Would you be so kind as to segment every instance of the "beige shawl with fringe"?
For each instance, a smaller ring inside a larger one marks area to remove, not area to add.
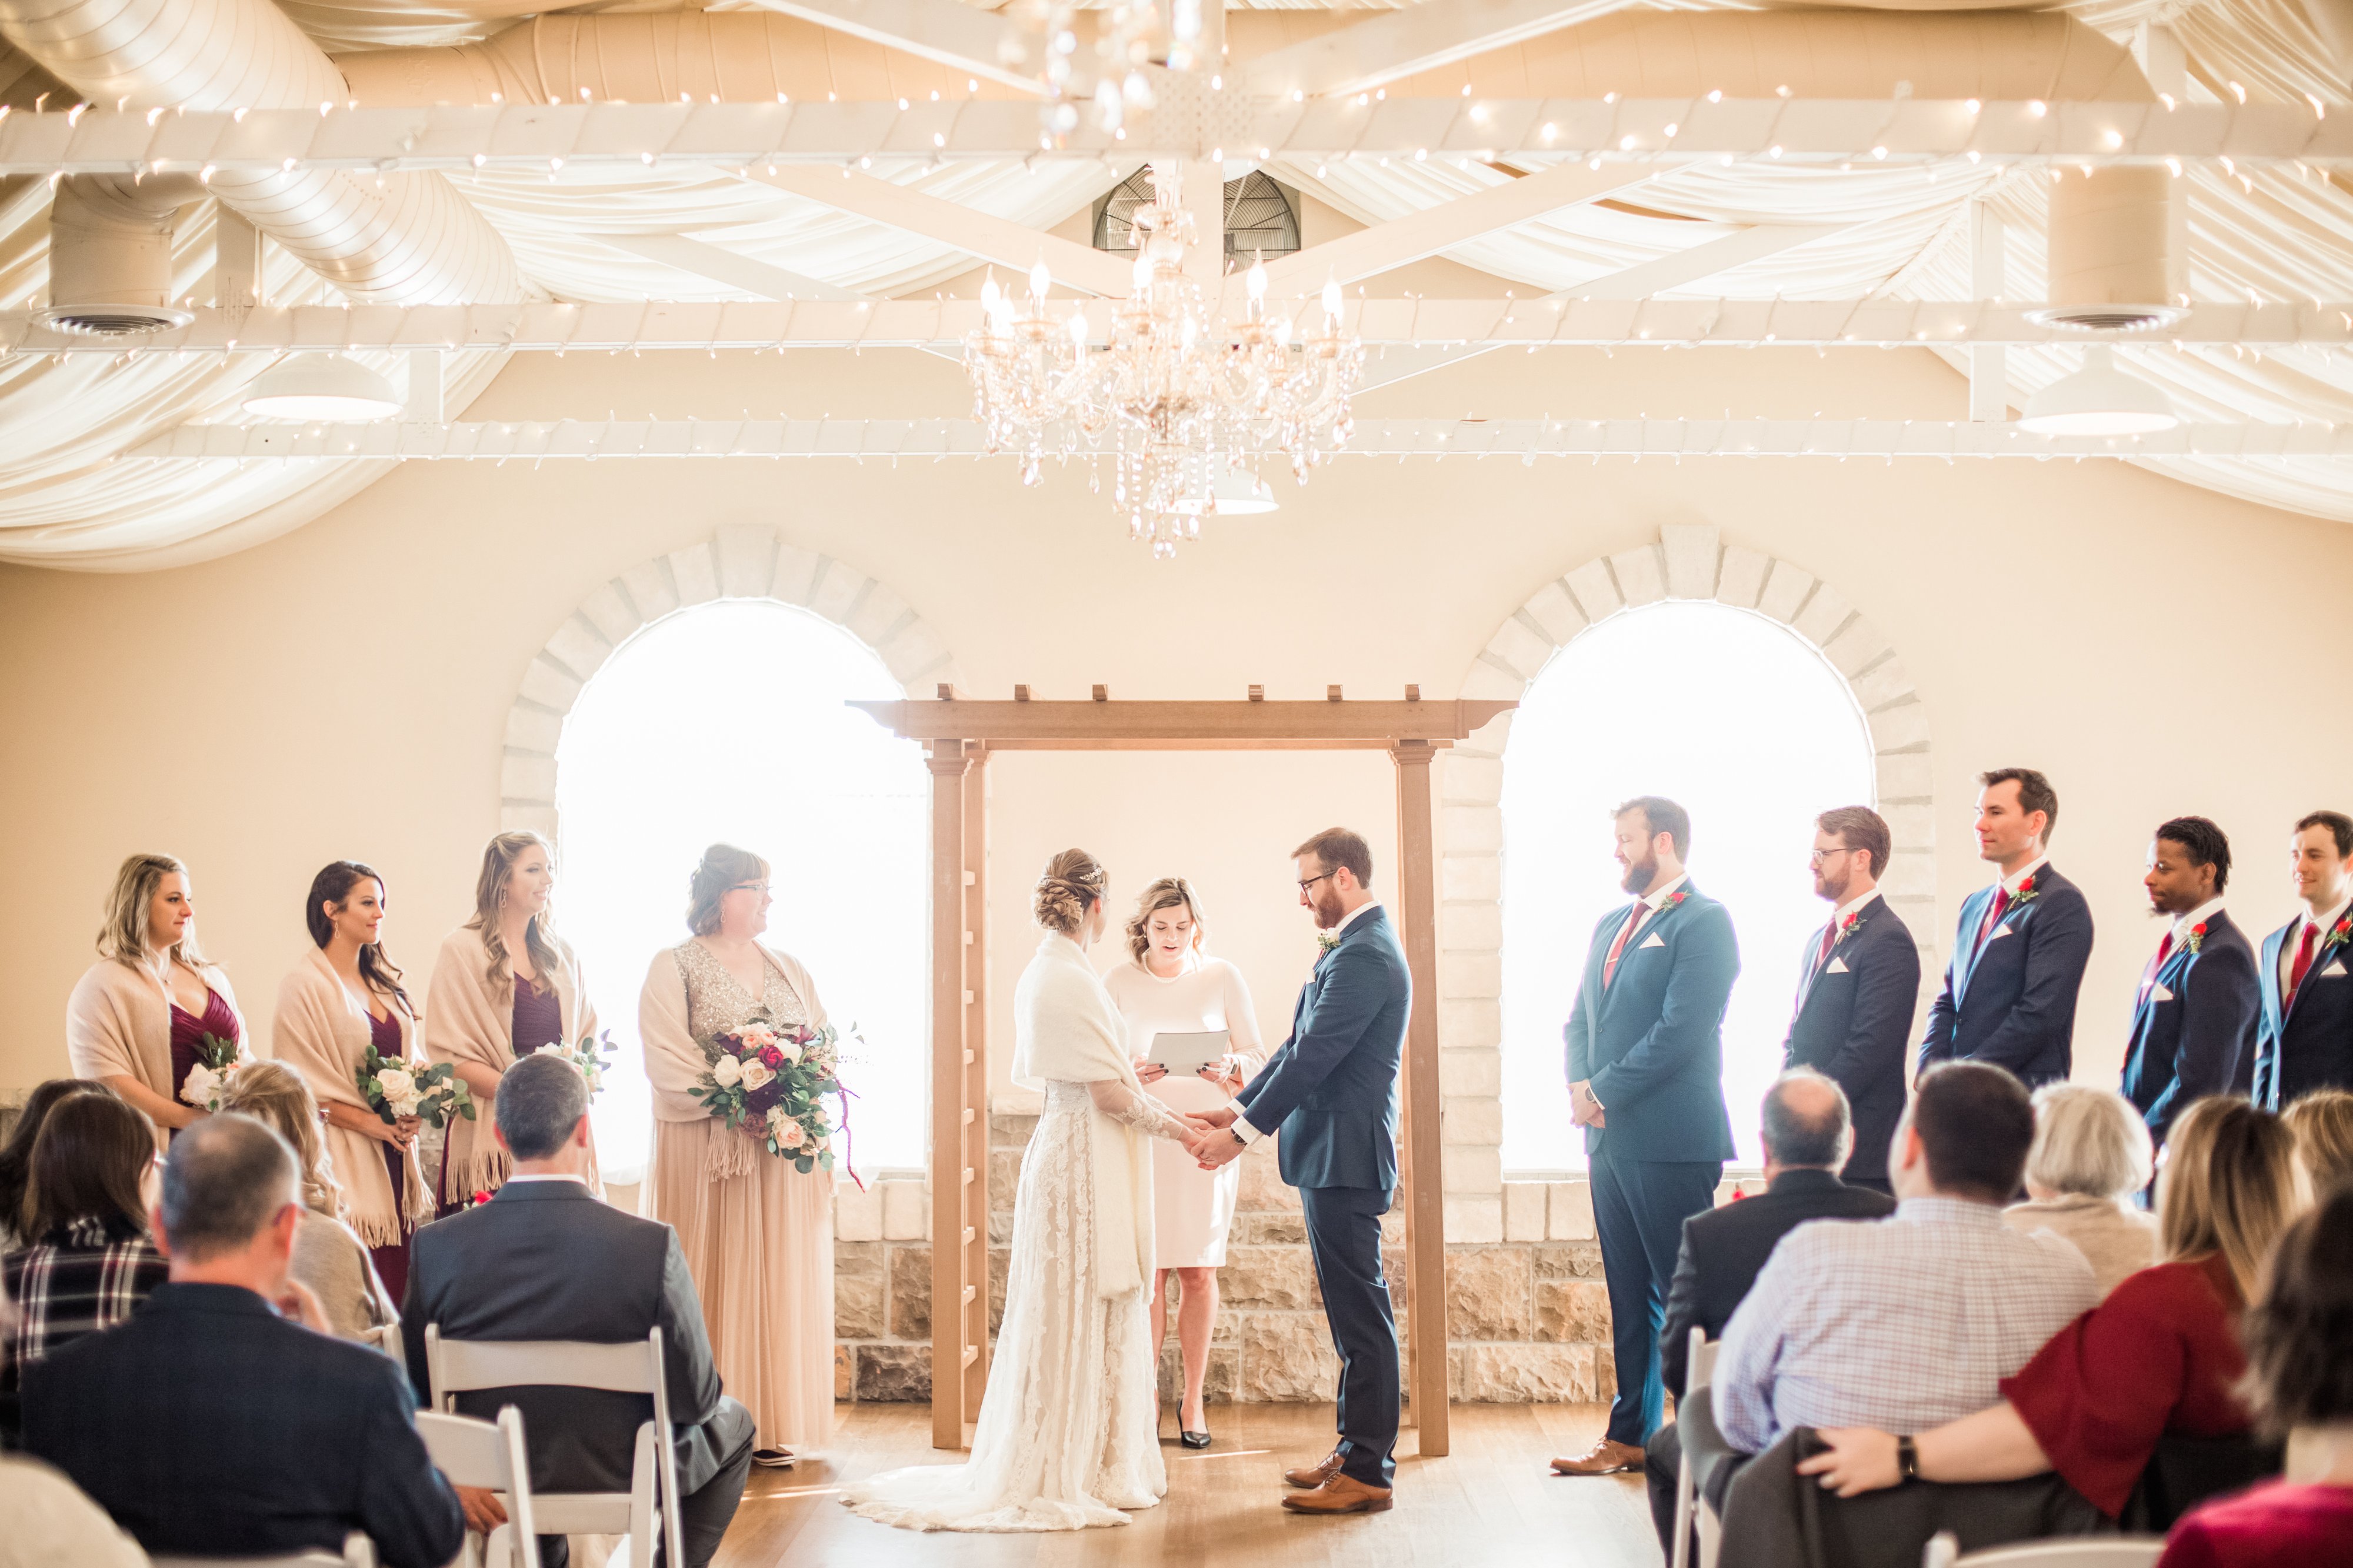
[[[119,1076],[132,1078],[168,1102],[180,1104],[174,1091],[171,1047],[171,999],[160,978],[151,972],[111,958],[91,966],[76,985],[67,1005],[66,1031],[70,1068],[77,1079],[101,1079]],[[224,971],[208,963],[197,971],[206,984],[226,1003],[237,1020],[240,1060],[253,1060],[252,1035]],[[169,1130],[160,1126],[154,1129],[159,1149],[168,1146]]]
[[[470,924],[449,933],[438,954],[429,984],[424,1023],[425,1054],[432,1063],[471,1062],[502,1075],[513,1063],[512,967],[496,988],[489,976],[489,957],[480,931]],[[497,1190],[510,1174],[512,1160],[497,1144],[489,1120],[491,1106],[480,1104],[475,1121],[453,1116],[446,1132],[444,1196],[459,1204],[473,1193]],[[554,972],[539,977],[558,994],[563,1042],[571,1046],[597,1029],[595,1010],[586,995],[576,959],[568,945],[551,936],[559,961]],[[585,1181],[594,1195],[604,1196],[592,1131]]]
[[[640,996],[639,1027],[646,1069],[652,1087],[654,1115],[662,1121],[689,1123],[711,1119],[709,1110],[692,1094],[709,1063],[703,1049],[692,1033],[685,973],[678,949],[656,953]],[[758,1160],[773,1158],[754,1139],[740,1135],[712,1136],[706,1144],[705,1173],[712,1182],[752,1173]],[[827,1016],[806,967],[791,957],[760,944],[763,958],[785,979],[807,1010],[806,1026],[814,1030],[827,1023]]]
[[[372,1038],[369,1011],[335,973],[323,951],[313,947],[281,983],[272,1026],[272,1055],[301,1075],[321,1104],[339,1103],[375,1116],[357,1086],[357,1071]],[[380,1140],[329,1122],[322,1130],[329,1162],[344,1193],[349,1225],[368,1247],[390,1246],[436,1215],[434,1202],[412,1143],[404,1150],[404,1192],[395,1194]],[[400,1026],[400,1056],[422,1066],[414,1021],[387,997],[392,1016]]]

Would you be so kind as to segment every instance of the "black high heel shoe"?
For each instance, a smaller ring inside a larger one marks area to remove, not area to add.
[[[1189,1450],[1203,1450],[1211,1447],[1211,1435],[1206,1431],[1190,1431],[1182,1428],[1180,1420],[1179,1442],[1182,1447]]]

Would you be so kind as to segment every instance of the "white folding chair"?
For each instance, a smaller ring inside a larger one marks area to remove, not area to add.
[[[460,1341],[442,1339],[437,1322],[426,1327],[431,1403],[438,1409],[454,1412],[454,1395],[464,1391],[523,1387],[573,1387],[650,1395],[655,1419],[641,1426],[636,1436],[628,1493],[537,1493],[533,1500],[537,1530],[543,1533],[628,1535],[628,1568],[651,1568],[655,1542],[665,1534],[673,1544],[668,1557],[674,1564],[684,1560],[681,1504],[664,1370],[661,1330],[652,1329],[646,1341],[613,1343],[543,1341]]]
[[[476,1535],[469,1531],[459,1568],[540,1568],[534,1504],[531,1489],[522,1415],[514,1405],[502,1407],[495,1423],[467,1416],[431,1412],[419,1413],[416,1423],[434,1464],[452,1484],[500,1492],[509,1521],[479,1543]]]
[[[1923,1568],[2150,1568],[2160,1557],[2165,1542],[2162,1536],[2112,1536],[2070,1537],[2012,1544],[1961,1554],[1957,1538],[1951,1531],[1939,1531],[1923,1550]]]
[[[364,1532],[353,1531],[347,1533],[341,1555],[322,1550],[280,1554],[225,1557],[217,1556],[150,1555],[151,1568],[376,1568],[377,1559],[374,1545]]]
[[[1686,1453],[1679,1465],[1676,1485],[1672,1568],[1689,1568],[1690,1544],[1695,1521],[1700,1532],[1700,1568],[1714,1568],[1720,1545],[1720,1523],[1712,1509],[1704,1506],[1698,1498],[1693,1467]],[[1684,1398],[1709,1385],[1720,1342],[1707,1341],[1704,1328],[1694,1325],[1689,1333]]]

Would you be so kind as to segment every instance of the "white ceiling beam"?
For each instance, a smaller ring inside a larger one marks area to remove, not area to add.
[[[759,6],[966,72],[972,76],[1030,93],[1043,92],[1039,70],[1007,63],[1008,42],[1034,55],[1042,41],[1028,37],[1004,16],[952,0],[755,0]]]
[[[1958,458],[2353,458],[2353,428],[2315,424],[2195,425],[2142,437],[2039,437],[2010,424],[1937,420],[1359,419],[1343,458],[1567,458],[1570,457]],[[569,458],[937,458],[985,457],[984,431],[972,420],[746,419],[737,420],[530,420],[429,424],[185,426],[124,454],[127,459],[230,460],[535,460]]]
[[[755,166],[744,177],[825,205],[937,242],[1023,275],[1042,258],[1058,281],[1102,297],[1124,297],[1130,285],[1130,265],[1113,255],[859,171],[780,163],[771,171]]]
[[[1633,164],[1606,164],[1598,172],[1581,163],[1563,163],[1522,178],[1512,179],[1432,207],[1303,249],[1267,267],[1271,297],[1312,293],[1329,277],[1345,285],[1432,256],[1479,237],[1648,181],[1656,172]]]
[[[1366,90],[1607,14],[1617,8],[1616,0],[1428,0],[1388,13],[1272,51],[1249,64],[1247,76],[1253,90],[1289,100],[1294,92],[1314,97]]]
[[[715,245],[676,234],[670,235],[600,235],[596,237],[608,247],[780,302],[803,299],[854,300],[864,297],[856,291],[771,265]]]
[[[1643,300],[1665,289],[1683,288],[1754,260],[1761,259],[1836,232],[1848,226],[1756,226],[1560,291],[1561,298],[1583,300]]]
[[[1560,296],[1516,299],[1348,298],[1345,322],[1367,345],[1606,346],[1858,346],[2080,345],[2095,341],[2147,349],[2202,345],[2341,352],[2353,344],[2353,301],[2295,304],[2199,303],[2175,326],[2151,334],[2093,334],[2036,324],[2031,303],[1894,300],[1615,299],[1606,278]],[[353,351],[599,352],[924,347],[955,343],[982,321],[976,300],[918,300],[500,304],[480,306],[197,308],[188,327],[131,340],[59,334],[36,324],[29,310],[0,310],[0,354],[132,355]],[[1078,310],[1090,318],[1097,342],[1107,341],[1113,301],[1072,301],[1056,303],[1057,315]]]

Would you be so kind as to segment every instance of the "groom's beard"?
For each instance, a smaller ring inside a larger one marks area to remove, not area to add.
[[[1319,886],[1314,895],[1312,909],[1317,929],[1329,930],[1336,927],[1345,917],[1346,911],[1342,907],[1337,896],[1325,884]]]
[[[1622,890],[1638,897],[1646,894],[1657,879],[1660,868],[1654,852],[1646,855],[1643,860],[1629,865],[1621,881]]]

